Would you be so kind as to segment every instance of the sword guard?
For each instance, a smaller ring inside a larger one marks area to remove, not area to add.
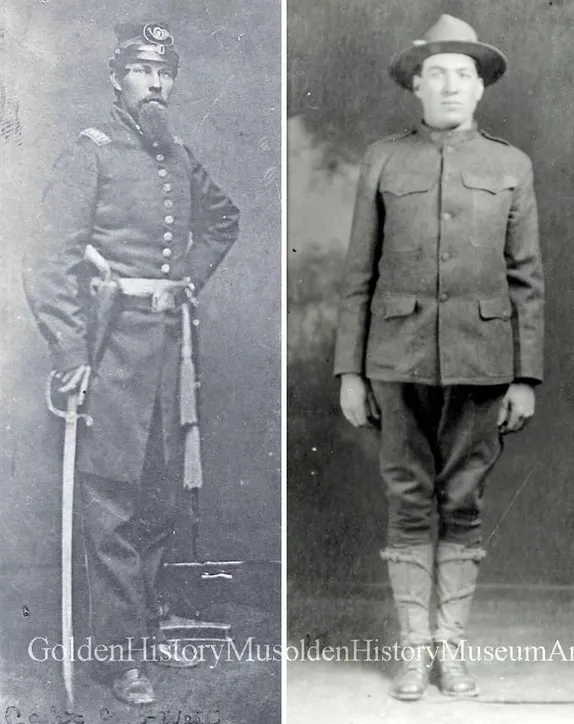
[[[67,423],[82,419],[88,427],[92,426],[94,422],[92,415],[77,412],[77,407],[82,403],[84,395],[80,392],[69,397],[76,397],[74,406],[69,404],[66,410],[56,407],[53,402],[52,397],[52,387],[56,372],[52,371],[48,377],[46,385],[46,401],[49,411],[56,416],[65,419]],[[85,378],[81,386],[80,384],[81,389],[85,389],[87,381]]]

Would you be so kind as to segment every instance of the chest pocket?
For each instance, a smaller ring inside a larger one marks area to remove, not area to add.
[[[517,177],[511,174],[493,174],[482,173],[465,170],[462,174],[462,184],[470,196],[469,203],[471,218],[469,229],[471,243],[477,247],[483,247],[504,250],[507,224],[512,202],[513,193],[519,182]]]
[[[379,190],[383,200],[385,215],[383,253],[401,253],[418,251],[422,246],[425,234],[432,211],[434,195],[433,189],[437,184],[437,177],[433,174],[424,174],[404,171],[381,177],[379,185]]]

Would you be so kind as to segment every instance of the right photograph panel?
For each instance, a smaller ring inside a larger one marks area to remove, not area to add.
[[[288,171],[287,549],[288,597],[287,697],[289,722],[411,721],[481,720],[487,711],[499,722],[511,715],[533,722],[542,702],[548,715],[574,703],[570,669],[574,592],[572,574],[574,375],[570,346],[574,328],[571,270],[574,264],[572,199],[574,192],[572,119],[574,107],[569,45],[574,29],[573,3],[530,0],[419,3],[414,0],[289,0],[287,13]]]

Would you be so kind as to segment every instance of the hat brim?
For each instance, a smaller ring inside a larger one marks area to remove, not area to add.
[[[486,86],[494,83],[506,72],[507,60],[503,53],[493,46],[484,43],[463,41],[439,41],[415,45],[398,53],[392,58],[389,70],[391,77],[400,85],[408,90],[412,90],[412,80],[415,73],[425,59],[433,55],[444,53],[453,53],[466,55],[471,57],[476,61],[478,73]]]

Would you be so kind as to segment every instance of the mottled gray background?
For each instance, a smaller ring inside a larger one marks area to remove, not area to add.
[[[2,278],[0,289],[0,405],[2,410],[0,457],[0,568],[9,605],[0,618],[3,645],[21,634],[22,626],[57,625],[59,559],[61,422],[49,417],[44,402],[44,384],[50,366],[45,346],[29,314],[21,286],[21,256],[41,239],[38,206],[55,157],[84,128],[107,118],[113,98],[107,63],[115,45],[114,24],[151,15],[170,21],[182,60],[172,101],[174,131],[186,141],[213,177],[230,195],[242,212],[241,237],[201,296],[202,424],[205,482],[201,497],[203,513],[200,535],[200,556],[209,559],[280,559],[280,68],[280,2],[265,0],[117,0],[7,0],[0,11],[0,247]],[[173,557],[189,560],[189,530],[181,530]],[[32,618],[22,619],[21,605],[32,606]],[[44,589],[46,601],[30,605]]]
[[[419,37],[445,11],[471,22],[483,41],[496,45],[509,55],[509,70],[500,82],[488,89],[477,113],[482,127],[520,147],[533,158],[540,212],[542,245],[547,279],[547,319],[546,382],[539,391],[537,418],[524,433],[507,439],[505,455],[487,486],[486,521],[489,554],[482,568],[481,583],[570,585],[572,581],[574,487],[572,483],[574,419],[574,366],[572,362],[574,236],[574,77],[572,73],[572,39],[574,35],[574,1],[521,0],[493,1],[412,0],[290,0],[288,7],[289,200],[288,275],[289,332],[288,401],[289,447],[288,474],[288,563],[291,587],[312,592],[331,582],[342,597],[355,586],[383,582],[385,574],[377,553],[385,541],[386,505],[378,474],[376,433],[353,430],[338,413],[338,385],[331,377],[333,339],[338,285],[349,231],[359,158],[369,142],[409,127],[419,114],[415,99],[393,84],[386,71],[391,55]],[[528,477],[526,485],[514,503],[515,492]]]
[[[21,131],[18,140],[3,139],[1,252],[4,277],[1,294],[3,331],[1,388],[5,437],[0,456],[3,508],[0,521],[5,539],[0,560],[12,563],[37,555],[36,563],[54,558],[58,480],[54,476],[56,453],[46,437],[46,417],[43,407],[43,383],[49,368],[44,344],[31,321],[21,293],[20,264],[22,253],[42,235],[36,224],[39,200],[55,157],[85,127],[107,119],[113,97],[106,63],[114,47],[113,23],[155,13],[170,20],[182,60],[173,100],[173,126],[242,211],[241,238],[201,297],[201,365],[204,391],[203,408],[206,485],[202,498],[206,516],[217,511],[217,523],[206,520],[202,537],[211,555],[235,558],[278,558],[280,554],[280,501],[279,478],[280,417],[279,405],[280,349],[280,123],[279,4],[261,2],[129,2],[95,4],[87,0],[57,2],[17,1],[7,13],[2,62],[5,93],[13,104],[18,103]]]

